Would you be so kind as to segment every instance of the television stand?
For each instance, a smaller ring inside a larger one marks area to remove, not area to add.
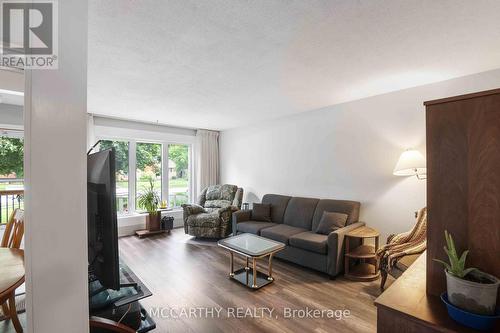
[[[144,298],[152,296],[150,291],[125,263],[120,260],[120,289],[116,291],[103,288],[97,280],[89,283],[89,291],[90,317],[89,319],[90,327],[92,333],[98,333],[111,331],[128,333],[133,332],[144,333],[152,330],[157,327],[154,321],[138,301]]]

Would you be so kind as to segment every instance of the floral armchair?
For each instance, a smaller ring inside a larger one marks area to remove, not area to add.
[[[186,204],[182,205],[183,211],[183,216],[185,233],[194,236],[202,238],[222,238],[227,237],[231,232],[232,220],[232,213],[240,209],[243,195],[243,189],[239,188],[235,185],[223,184],[225,185],[216,185],[210,186],[204,189],[199,196],[197,204]]]

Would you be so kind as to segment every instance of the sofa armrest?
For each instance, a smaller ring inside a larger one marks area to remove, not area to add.
[[[249,221],[251,217],[251,210],[239,210],[233,213],[233,221],[237,221],[235,222],[237,223],[245,221]]]
[[[344,263],[345,241],[344,243],[345,235],[349,232],[360,227],[365,226],[365,222],[357,222],[331,232],[328,236],[328,275],[335,276],[342,272]]]
[[[232,227],[233,235],[236,235],[237,229],[237,223],[247,221],[249,221],[251,217],[251,210],[239,210],[235,212],[233,212],[232,217]]]

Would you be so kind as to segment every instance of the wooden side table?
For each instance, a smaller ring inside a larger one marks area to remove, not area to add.
[[[380,275],[378,260],[376,256],[376,252],[379,246],[379,232],[372,228],[364,226],[353,230],[346,234],[345,243],[345,277],[355,281],[372,281],[378,279]],[[361,245],[352,249],[350,247],[350,238],[356,238],[361,239]],[[375,238],[375,246],[366,245],[364,241],[367,238]],[[351,259],[360,260],[359,264],[350,267]]]

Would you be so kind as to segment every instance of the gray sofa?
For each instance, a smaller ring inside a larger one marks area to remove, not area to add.
[[[360,203],[353,201],[307,198],[294,197],[272,194],[265,194],[262,203],[271,205],[271,222],[252,221],[252,210],[237,211],[233,213],[232,226],[233,234],[244,233],[251,233],[285,243],[287,247],[274,256],[312,269],[326,273],[333,277],[337,275],[343,271],[344,253],[344,239],[346,233],[366,224],[358,221],[360,207]],[[327,235],[315,233],[324,211],[343,213],[348,215],[346,226],[336,230]]]

